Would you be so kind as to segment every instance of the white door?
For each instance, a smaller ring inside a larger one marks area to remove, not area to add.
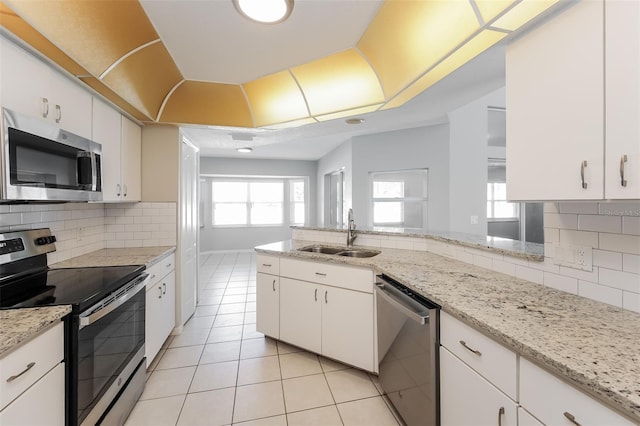
[[[280,309],[279,302],[279,297],[280,277],[273,275],[261,273],[257,273],[257,281],[256,286],[257,298],[257,302],[256,306],[257,310],[256,329],[260,332],[271,337],[279,339],[279,313]]]
[[[199,177],[199,159],[198,148],[183,137],[181,147],[180,185],[179,208],[179,221],[178,244],[180,255],[180,280],[178,301],[179,305],[178,318],[180,322],[178,326],[183,325],[193,314],[196,308],[197,296],[198,268],[198,198],[197,189]]]
[[[121,131],[121,114],[117,111],[98,99],[94,97],[92,107],[92,139],[102,145],[101,167],[102,183],[103,201],[107,202],[112,201],[120,201],[121,197],[121,140],[122,136]]]
[[[280,339],[286,342],[317,353],[321,353],[321,299],[323,295],[324,285],[280,277]]]

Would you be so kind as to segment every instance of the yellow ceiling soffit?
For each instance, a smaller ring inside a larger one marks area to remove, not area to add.
[[[140,121],[152,121],[153,118],[142,113],[139,109],[134,107],[123,99],[116,93],[103,83],[97,77],[80,77],[80,80],[120,108],[131,116]]]
[[[297,83],[289,71],[283,71],[264,77],[242,85],[251,109],[255,126],[260,127],[277,123],[282,123],[295,121],[309,117],[309,112],[303,95]]]
[[[417,1],[388,0],[384,3],[356,46],[366,57],[379,76],[387,99],[391,98],[443,58],[477,31],[480,26],[469,0]]]
[[[493,27],[514,31],[519,28],[557,3],[560,0],[523,0],[509,11],[492,23]]]
[[[507,33],[488,30],[484,30],[440,63],[382,107],[383,110],[397,107],[405,103],[472,59],[507,36]]]
[[[298,120],[287,122],[262,126],[265,128],[277,130],[278,129],[283,129],[299,127],[304,125],[317,123],[318,122],[315,118],[309,117],[311,118],[306,118]]]
[[[9,1],[9,5],[15,5],[14,10],[36,28],[47,38],[95,76],[99,76],[110,66],[119,59],[136,48],[158,38],[158,36],[139,2],[131,0],[112,1],[96,0],[75,0],[71,1]]]
[[[0,2],[0,24],[14,34],[19,36],[22,40],[47,57],[64,69],[73,75],[86,75],[88,72],[31,26],[27,23],[8,7],[4,3]]]
[[[243,127],[254,127],[250,111],[244,94],[240,85],[191,81],[184,81],[169,97],[158,121],[169,123],[185,123],[205,125],[213,125]]]
[[[479,11],[481,16],[485,23],[486,23],[497,17],[500,14],[512,5],[516,0],[474,0],[474,2]]]
[[[319,121],[326,121],[341,118],[349,117],[368,113],[377,111],[384,104],[380,103],[376,104],[352,109],[318,116],[314,117]]]
[[[155,43],[128,56],[109,72],[102,80],[107,85],[124,99],[145,114],[153,117],[157,117],[165,97],[183,78],[166,48],[162,43]]]
[[[385,99],[377,75],[364,58],[353,48],[303,65],[291,68],[292,73],[303,92],[312,116],[316,116],[378,103],[383,103]]]

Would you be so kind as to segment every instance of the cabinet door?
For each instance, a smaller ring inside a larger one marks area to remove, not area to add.
[[[485,425],[492,425],[513,426],[517,425],[517,404],[483,378],[443,347],[440,347],[440,387],[441,409],[441,422],[442,426],[457,425],[463,426],[474,425],[478,426]]]
[[[511,200],[575,200],[602,199],[604,195],[604,123],[603,2],[595,0],[577,3],[507,46],[506,59],[506,100],[507,122],[506,147],[507,169],[507,197]],[[586,188],[582,187],[581,170],[583,171]]]
[[[327,286],[322,289],[322,354],[328,357],[333,358],[369,371],[374,371],[374,358],[373,354],[374,342],[374,335],[373,294],[364,293]]]
[[[256,304],[256,327],[257,331],[274,338],[279,339],[279,312],[280,308],[279,299],[280,278],[278,276],[261,273],[257,273],[256,292],[257,303]]]
[[[65,394],[64,363],[60,363],[19,397],[0,412],[0,424],[16,426],[25,425],[59,425],[61,426],[65,424]]]
[[[101,169],[102,173],[102,183],[103,201],[119,201],[121,197],[121,183],[120,179],[121,157],[121,114],[117,111],[95,97],[93,100],[93,126],[92,139],[102,145]]]
[[[640,199],[640,119],[640,47],[640,3],[636,1],[611,1],[606,3],[605,39],[606,89],[606,180],[606,199]],[[624,186],[622,180],[627,181]]]
[[[147,361],[147,367],[149,366],[159,351],[164,341],[161,335],[163,317],[162,288],[161,282],[159,282],[146,291],[145,322],[145,354]]]
[[[51,69],[49,77],[50,104],[49,107],[51,111],[49,115],[55,124],[61,128],[81,136],[90,139],[92,135],[92,97],[88,92],[84,90],[76,83]]]
[[[122,201],[132,202],[141,200],[141,127],[125,117],[122,117],[122,130],[121,175],[123,187],[122,188]]]
[[[161,346],[173,330],[175,325],[175,271],[172,271],[161,280],[159,285],[162,287],[162,313],[160,334]]]
[[[522,407],[518,407],[518,426],[545,426],[524,409]]]
[[[43,103],[43,98],[47,97],[46,93],[50,70],[40,61],[17,46],[5,39],[0,37],[0,54],[2,59],[0,63],[0,105],[15,111],[34,117],[47,120],[46,107]],[[52,100],[47,98],[49,105],[49,115],[53,114]]]
[[[323,286],[317,284],[280,277],[280,339],[286,342],[317,353],[321,353],[321,303],[323,295],[322,291]]]

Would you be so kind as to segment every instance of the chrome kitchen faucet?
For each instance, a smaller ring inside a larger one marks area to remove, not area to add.
[[[350,208],[348,212],[348,220],[347,241],[347,247],[351,247],[353,246],[353,242],[357,237],[356,232],[355,234],[356,225],[353,216],[353,210]]]

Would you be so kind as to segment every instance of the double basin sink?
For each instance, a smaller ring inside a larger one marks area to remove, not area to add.
[[[381,253],[378,251],[362,249],[346,248],[335,247],[318,245],[314,245],[300,248],[297,250],[300,251],[325,254],[338,256],[360,258],[367,258],[375,256]]]

